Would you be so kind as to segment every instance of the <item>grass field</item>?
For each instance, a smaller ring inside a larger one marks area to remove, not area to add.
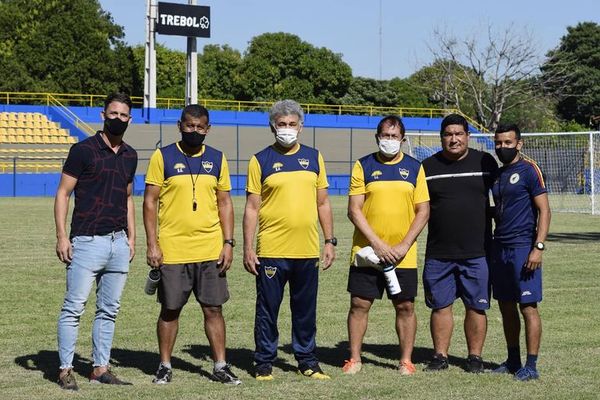
[[[544,300],[541,306],[544,333],[539,364],[541,380],[523,384],[513,381],[510,376],[469,375],[460,368],[466,349],[462,327],[462,304],[455,307],[455,331],[450,353],[451,368],[446,372],[429,374],[420,371],[432,353],[427,311],[421,289],[416,303],[419,322],[414,360],[419,371],[414,377],[400,377],[395,370],[398,354],[392,306],[386,301],[376,302],[372,310],[364,347],[364,371],[355,377],[342,376],[340,367],[347,355],[346,318],[350,296],[346,293],[347,265],[352,228],[345,216],[346,198],[333,197],[339,258],[332,268],[321,275],[318,310],[318,353],[324,370],[333,377],[329,382],[313,381],[297,375],[290,344],[290,315],[286,299],[280,317],[280,349],[273,382],[257,382],[252,377],[253,324],[255,295],[254,280],[241,266],[241,246],[237,246],[232,272],[228,274],[232,298],[224,308],[228,332],[228,358],[243,381],[243,386],[233,388],[210,382],[206,377],[212,367],[198,305],[192,302],[184,309],[173,360],[174,380],[170,385],[158,387],[150,383],[158,363],[155,327],[159,305],[142,291],[148,268],[145,264],[145,244],[141,216],[141,199],[137,198],[138,228],[137,252],[122,301],[112,353],[114,369],[119,376],[135,384],[128,387],[100,387],[88,384],[86,377],[91,368],[91,324],[95,300],[92,296],[81,322],[75,365],[80,389],[79,393],[65,393],[54,383],[58,365],[56,346],[56,321],[64,294],[65,274],[54,253],[55,240],[51,198],[0,198],[0,253],[5,256],[0,271],[0,349],[0,399],[115,398],[170,398],[319,399],[328,398],[361,399],[403,398],[418,399],[595,399],[600,397],[600,319],[597,311],[600,288],[597,259],[600,253],[600,217],[575,214],[554,214],[544,260]],[[489,329],[483,356],[486,361],[497,363],[505,358],[505,349],[499,312],[495,303],[489,313]],[[236,210],[236,238],[240,244],[243,198],[234,198]]]

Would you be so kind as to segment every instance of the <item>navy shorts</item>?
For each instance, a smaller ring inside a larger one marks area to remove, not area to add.
[[[383,272],[371,267],[357,267],[351,266],[348,281],[347,291],[353,295],[359,296],[370,299],[382,299],[383,293],[387,287]],[[401,292],[395,295],[391,296],[387,293],[388,299],[409,300],[413,301],[417,295],[418,275],[416,268],[396,268],[395,271],[401,288]]]
[[[537,303],[542,301],[542,271],[541,267],[532,271],[525,268],[531,248],[532,247],[522,247],[518,248],[506,247],[494,242],[491,258],[490,271],[490,279],[492,286],[493,298],[502,301],[513,301],[522,304]]]
[[[489,274],[487,262],[485,257],[464,259],[444,259],[426,258],[424,268],[423,277],[426,305],[432,309],[439,309],[447,307],[460,297],[465,305],[476,310],[487,310],[489,306]]]

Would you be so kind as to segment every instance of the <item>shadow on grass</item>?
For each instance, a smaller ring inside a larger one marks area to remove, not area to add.
[[[547,237],[547,241],[551,242],[568,243],[579,243],[593,241],[600,241],[600,232],[575,232],[571,233],[550,233]]]
[[[117,367],[135,368],[147,375],[154,375],[157,369],[159,362],[159,357],[156,352],[140,351],[115,348],[111,352],[111,365]],[[42,350],[36,354],[32,354],[16,357],[14,363],[27,370],[42,372],[44,379],[54,382],[57,380],[59,367],[59,359],[57,351]],[[211,373],[198,366],[176,357],[172,357],[171,363],[174,369],[181,370],[200,375],[210,379]],[[92,370],[92,360],[84,358],[75,353],[73,363],[74,371],[80,375],[87,380]]]
[[[58,351],[42,350],[36,354],[32,354],[16,357],[14,360],[15,363],[26,370],[35,371],[39,371],[43,373],[43,378],[52,382],[56,382],[58,378],[59,366]],[[77,353],[74,355],[73,364],[74,370],[87,380],[92,370],[92,360],[80,357]]]
[[[398,367],[398,361],[400,357],[400,350],[398,344],[375,344],[363,343],[361,357],[363,364],[369,364],[380,368],[395,369]],[[317,346],[317,353],[320,363],[334,367],[341,368],[345,360],[349,358],[349,344],[346,340],[337,343],[334,347],[329,347]],[[412,361],[416,364],[427,364],[434,354],[433,348],[415,347],[412,354]],[[466,355],[464,359],[449,354],[448,359],[449,364],[465,369]],[[491,369],[497,368],[499,364],[491,362],[484,362],[484,369]],[[283,346],[282,350],[289,354],[293,354],[293,350],[290,343]],[[381,359],[390,361],[381,361]]]
[[[227,361],[234,367],[244,371],[250,375],[254,375],[254,351],[250,349],[240,348],[234,348],[228,347],[226,350]],[[206,361],[212,361],[211,356],[210,347],[205,345],[193,345],[183,350],[195,358]],[[286,372],[291,372],[296,370],[296,367],[291,365],[282,359],[276,359],[273,365],[274,367]]]

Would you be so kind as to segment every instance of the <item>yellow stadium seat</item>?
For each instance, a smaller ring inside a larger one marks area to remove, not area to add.
[[[78,142],[78,138],[73,136],[68,136],[68,143],[73,144]]]
[[[20,134],[16,136],[16,142],[19,143],[25,143],[25,136],[21,134]]]
[[[0,134],[0,143],[7,143],[8,141],[8,139],[7,135],[4,134]]]
[[[8,121],[9,120],[0,119],[0,128],[5,128],[9,126]]]
[[[33,128],[32,130],[32,134],[36,136],[42,136],[42,132],[40,128]]]
[[[59,143],[63,144],[67,144],[68,143],[67,140],[66,136],[57,136],[58,142]]]
[[[43,135],[41,138],[42,143],[46,144],[50,144],[52,143],[51,141],[51,137],[47,135]]]
[[[36,138],[32,135],[27,135],[23,136],[25,137],[25,142],[28,143],[34,143],[36,142]]]
[[[17,114],[14,112],[10,112],[8,115],[8,119],[11,120],[17,120]]]
[[[50,143],[57,144],[61,143],[59,141],[59,140],[58,136],[50,136]]]
[[[8,121],[9,117],[8,119],[8,113],[3,112],[1,113],[0,114],[0,120],[4,121]]]

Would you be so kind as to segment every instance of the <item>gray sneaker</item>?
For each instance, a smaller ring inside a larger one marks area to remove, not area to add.
[[[112,373],[110,369],[105,372],[99,376],[96,376],[93,371],[90,376],[89,382],[93,384],[100,384],[121,385],[133,385],[129,382],[123,381],[118,378]]]
[[[218,382],[228,385],[236,386],[241,384],[242,382],[231,370],[231,365],[227,364],[224,367],[218,370],[214,371],[211,377],[212,380]]]
[[[59,378],[57,382],[62,389],[74,391],[78,391],[79,389],[72,369],[69,369],[64,376],[61,376],[59,374]]]

